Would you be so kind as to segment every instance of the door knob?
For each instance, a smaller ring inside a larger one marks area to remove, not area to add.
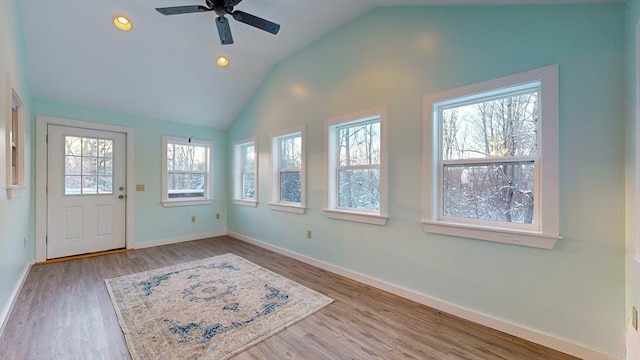
[[[124,191],[124,187],[119,187],[120,192],[121,191]]]
[[[124,199],[125,196],[123,195],[119,195],[118,199],[119,198],[120,199]]]

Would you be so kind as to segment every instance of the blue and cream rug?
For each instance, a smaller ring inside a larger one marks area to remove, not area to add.
[[[232,254],[227,254],[201,260],[111,279],[105,281],[129,350],[133,359],[227,359],[330,304],[334,300]]]

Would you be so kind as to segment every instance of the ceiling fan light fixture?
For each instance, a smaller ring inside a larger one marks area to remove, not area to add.
[[[132,26],[131,22],[130,21],[127,17],[120,15],[113,17],[113,22],[116,27],[117,28],[123,31],[127,31],[131,30]]]
[[[216,64],[220,67],[224,68],[228,66],[229,64],[229,60],[227,57],[223,56],[219,56],[216,60]]]

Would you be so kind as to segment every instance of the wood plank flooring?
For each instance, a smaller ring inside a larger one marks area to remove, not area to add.
[[[0,342],[0,359],[32,360],[47,359],[74,360],[103,359],[107,360],[130,359],[124,338],[119,326],[104,283],[106,279],[227,253],[233,253],[301,284],[335,299],[334,303],[249,349],[235,356],[233,360],[298,359],[474,359],[533,360],[550,359],[559,360],[575,358],[485,327],[448,315],[427,307],[227,236],[151,248],[88,259],[34,266],[28,276]]]

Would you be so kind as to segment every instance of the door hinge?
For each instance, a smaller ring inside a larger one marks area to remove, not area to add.
[[[48,185],[46,185],[45,188],[45,194],[48,194]]]
[[[46,135],[46,143],[48,143],[48,135]]]
[[[45,236],[45,243],[49,244],[48,243],[48,236]]]

